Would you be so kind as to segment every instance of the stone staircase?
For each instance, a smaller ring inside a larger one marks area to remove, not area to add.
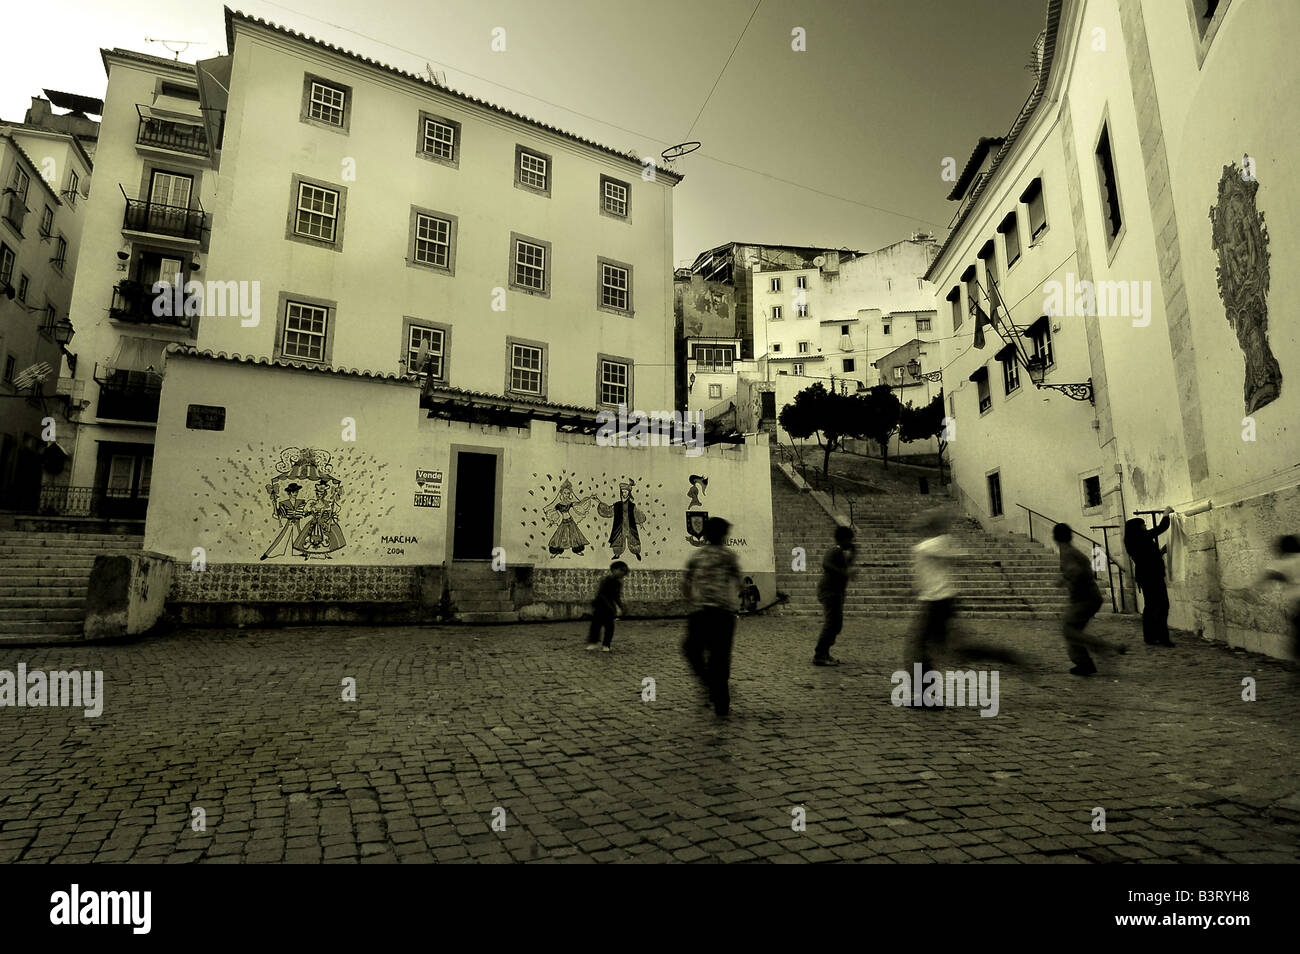
[[[449,570],[450,599],[455,608],[457,621],[467,623],[496,623],[515,622],[519,619],[510,590],[510,573],[492,570],[490,562],[457,562],[450,565]]]
[[[123,554],[140,551],[144,539],[137,535],[113,535],[74,532],[54,533],[19,531],[0,531],[0,643],[74,639],[82,634],[87,587],[95,557],[102,554]]]
[[[1067,604],[1065,592],[1057,583],[1058,559],[1038,544],[990,535],[973,519],[963,518],[956,522],[949,533],[972,559],[956,568],[962,615],[969,618],[1058,616]],[[876,507],[869,496],[855,500],[854,519],[857,532],[859,574],[848,590],[845,616],[911,616],[917,609],[912,589],[911,549],[922,537],[909,528],[919,513],[950,502],[946,496],[915,493],[878,494]],[[798,614],[821,614],[816,594],[824,553],[832,545],[835,522],[809,493],[800,491],[775,464],[771,470],[777,588],[789,595],[788,611]],[[791,550],[803,546],[807,555],[807,569],[802,572],[791,570]],[[1098,581],[1107,600],[1109,596],[1104,577]]]

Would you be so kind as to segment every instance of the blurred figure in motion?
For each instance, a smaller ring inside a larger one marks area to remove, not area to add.
[[[856,573],[852,566],[856,550],[854,542],[854,532],[851,527],[840,525],[835,528],[834,535],[835,544],[827,550],[822,563],[822,574],[817,590],[817,596],[823,607],[824,623],[815,649],[813,664],[821,666],[834,666],[840,663],[829,654],[843,625],[843,609],[848,582]]]
[[[1062,618],[1062,627],[1069,657],[1074,666],[1068,672],[1080,676],[1088,676],[1098,671],[1089,651],[1090,647],[1099,651],[1123,654],[1127,649],[1121,645],[1087,635],[1084,631],[1088,623],[1104,603],[1095,579],[1092,563],[1087,556],[1072,545],[1073,531],[1069,524],[1059,523],[1053,527],[1053,538],[1059,549],[1061,578],[1068,590],[1069,604]]]
[[[721,517],[710,517],[704,524],[703,533],[707,543],[693,553],[687,564],[683,588],[690,605],[687,636],[682,646],[683,653],[703,686],[718,718],[727,718],[730,706],[729,681],[732,649],[741,576],[737,556],[724,544],[731,525]]]
[[[1273,582],[1281,585],[1283,601],[1289,632],[1291,654],[1294,659],[1300,660],[1300,539],[1293,535],[1285,535],[1277,538],[1274,545],[1274,559],[1266,566],[1257,583],[1262,584]]]

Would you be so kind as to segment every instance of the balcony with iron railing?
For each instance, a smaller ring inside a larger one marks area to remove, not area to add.
[[[19,236],[23,235],[23,225],[28,211],[23,200],[17,192],[12,189],[5,189],[0,200],[0,217],[10,224],[10,225]]]
[[[136,280],[122,280],[113,286],[109,314],[110,319],[127,323],[157,325],[186,329],[191,327],[191,318],[183,314],[156,314],[154,305],[160,298],[151,285]],[[170,288],[160,294],[166,297],[171,307],[163,310],[176,311],[174,294]]]
[[[99,382],[100,386],[96,415],[103,419],[143,422],[157,422],[161,390],[161,376],[148,372],[109,370]]]
[[[206,212],[201,208],[192,208],[166,205],[128,197],[122,189],[126,203],[122,231],[165,236],[199,243],[206,226]]]
[[[137,144],[200,157],[208,157],[208,144],[206,134],[200,120],[196,118],[193,123],[167,120],[156,116],[145,116],[137,105],[139,117],[137,136]]]

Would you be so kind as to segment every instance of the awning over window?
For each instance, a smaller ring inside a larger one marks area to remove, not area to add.
[[[1050,317],[1045,315],[1038,318],[1021,331],[1022,336],[1031,338],[1046,330],[1050,327]]]
[[[987,366],[982,366],[977,369],[969,376],[969,381],[977,383],[988,378],[988,370]]]
[[[995,356],[999,361],[1006,362],[1015,362],[1017,354],[1016,347],[1012,344],[1008,344],[998,351]]]
[[[136,371],[151,372],[162,376],[164,365],[164,350],[171,342],[163,340],[142,337],[122,336],[117,349],[106,364],[111,369],[121,371]]]
[[[193,112],[193,104],[188,105],[188,111],[183,111],[179,108],[167,108],[168,97],[159,97],[159,101],[153,107],[137,103],[137,111],[143,118],[160,120],[173,123],[197,126],[203,126],[203,118]],[[176,100],[176,104],[183,101]]]

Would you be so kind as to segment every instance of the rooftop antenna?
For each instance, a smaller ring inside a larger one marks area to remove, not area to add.
[[[429,81],[441,87],[446,87],[446,75],[444,71],[435,71],[432,67],[430,63],[426,61],[425,74]]]
[[[188,41],[161,39],[145,37],[145,42],[156,42],[165,46],[169,52],[173,52],[175,61],[179,61],[179,55],[193,45],[197,45],[199,41]],[[180,49],[173,49],[173,44],[179,45]]]

